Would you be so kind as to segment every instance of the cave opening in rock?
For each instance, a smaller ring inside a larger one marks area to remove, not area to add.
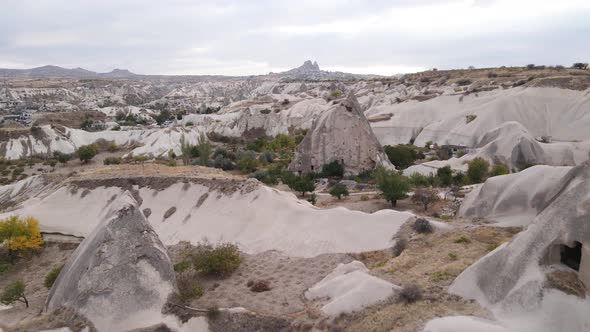
[[[566,245],[560,245],[560,262],[565,265],[577,271],[581,270],[580,269],[580,265],[582,253],[582,243],[575,241],[573,248]]]

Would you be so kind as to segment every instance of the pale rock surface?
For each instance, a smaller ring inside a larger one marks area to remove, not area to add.
[[[314,122],[312,127],[299,145],[294,158],[289,166],[289,170],[303,173],[320,170],[323,165],[334,161],[338,161],[344,164],[345,173],[352,174],[382,166],[389,168],[393,167],[373,133],[365,116],[354,94],[350,93],[346,99],[337,101],[331,108],[320,115]]]
[[[345,264],[339,264],[334,270],[318,283],[305,292],[305,298],[312,300],[328,299],[328,302],[320,309],[328,316],[335,317],[343,313],[349,313],[360,310],[366,307],[377,303],[384,300],[393,295],[395,290],[400,290],[399,286],[393,284],[369,274],[369,271],[363,263],[359,261],[355,261]]]
[[[161,310],[169,294],[175,289],[175,276],[170,259],[165,248],[138,208],[136,203],[129,193],[125,192],[116,198],[116,202],[102,215],[102,220],[92,232],[88,234],[62,270],[49,294],[46,307],[50,311],[63,307],[72,307],[90,320],[101,331],[125,330],[152,325],[161,315]]]
[[[386,249],[392,245],[391,239],[403,223],[412,217],[412,213],[389,210],[383,210],[370,214],[339,207],[331,209],[320,209],[290,193],[267,187],[254,180],[240,182],[250,190],[223,192],[219,190],[223,185],[191,183],[185,183],[180,179],[165,188],[156,189],[147,185],[136,187],[136,195],[141,201],[141,209],[151,208],[148,220],[162,241],[168,246],[183,241],[189,241],[194,244],[206,238],[213,242],[224,241],[237,242],[241,250],[248,253],[258,253],[268,250],[278,250],[292,256],[312,257],[324,253],[336,253],[357,252]],[[24,201],[20,207],[9,213],[0,214],[0,218],[16,213],[38,217],[42,231],[53,232],[86,237],[96,226],[104,209],[110,208],[115,202],[113,198],[124,192],[125,178],[102,183],[98,180],[91,188],[79,187],[75,183],[67,184]],[[172,207],[176,208],[175,213],[165,219],[166,212]],[[133,184],[143,179],[130,180]]]
[[[587,244],[590,237],[590,162],[570,170],[549,193],[549,198],[545,199],[546,205],[535,218],[526,230],[519,234],[510,242],[498,248],[468,268],[456,279],[451,288],[452,292],[470,298],[475,298],[481,303],[489,303],[493,304],[503,301],[506,305],[516,303],[536,303],[537,292],[541,290],[544,279],[539,263],[547,256],[549,247],[554,244],[566,244],[571,246],[574,241]]]
[[[26,135],[0,142],[0,151],[4,151],[4,157],[8,159],[15,159],[37,155],[51,155],[55,151],[66,153],[73,153],[81,146],[95,143],[100,139],[112,141],[118,145],[125,146],[137,144],[142,145],[130,151],[132,155],[150,155],[156,157],[166,155],[171,148],[177,155],[181,155],[180,138],[184,135],[187,142],[191,144],[197,144],[200,136],[201,131],[195,128],[190,129],[182,128],[163,128],[114,131],[89,132],[82,130],[63,127],[59,128],[47,125],[40,127],[40,133]]]
[[[538,213],[542,211],[569,182],[566,177],[573,167],[558,167],[540,165],[531,167],[520,172],[501,176],[491,177],[482,184],[476,186],[464,199],[458,212],[458,216],[466,218],[483,218],[499,222],[500,225],[511,226],[524,226],[529,224]]]

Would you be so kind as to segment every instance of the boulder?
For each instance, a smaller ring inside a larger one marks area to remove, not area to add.
[[[355,174],[365,170],[373,169],[377,166],[393,167],[375,136],[354,94],[350,93],[346,99],[335,101],[334,105],[320,115],[314,122],[312,126],[298,147],[294,158],[289,166],[289,170],[303,173],[320,170],[323,165],[335,161],[343,163],[346,174]]]
[[[90,320],[98,330],[108,331],[133,329],[156,323],[169,294],[175,289],[175,276],[172,264],[165,248],[129,193],[125,191],[116,198],[117,204],[111,205],[111,209],[105,212],[101,221],[97,226],[83,241],[63,268],[49,294],[46,305],[47,311],[53,311],[64,307],[75,309]]]

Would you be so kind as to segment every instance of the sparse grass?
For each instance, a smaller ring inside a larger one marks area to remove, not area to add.
[[[489,243],[486,248],[488,252],[490,252],[496,249],[500,244],[496,242],[491,242],[493,243]]]
[[[451,252],[447,254],[449,255],[448,256],[450,260],[454,261],[458,259],[458,255],[456,253],[452,252]]]
[[[471,241],[467,236],[463,235],[461,235],[461,236],[454,240],[454,243],[460,244],[459,243],[467,244],[471,243]]]
[[[446,281],[455,277],[447,271],[437,271],[432,273],[429,276],[429,280],[433,282],[439,282]]]

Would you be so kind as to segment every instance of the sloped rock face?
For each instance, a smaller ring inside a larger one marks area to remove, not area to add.
[[[590,161],[573,169],[565,175],[545,207],[537,216],[527,230],[519,234],[510,242],[500,247],[465,270],[455,281],[449,291],[468,298],[474,298],[484,304],[494,304],[499,303],[506,308],[517,306],[528,308],[534,307],[542,298],[545,276],[542,265],[560,264],[559,249],[554,256],[555,248],[561,246],[574,247],[581,244],[578,278],[586,285],[590,285],[590,180],[588,176],[590,169]]]
[[[106,213],[103,220],[96,228],[81,244],[64,267],[49,294],[46,307],[49,312],[63,307],[75,309],[94,323],[97,329],[106,331],[130,329],[140,327],[152,318],[159,316],[168,296],[175,288],[175,276],[171,262],[166,250],[128,192],[124,192],[117,199],[119,204]]]
[[[354,94],[350,93],[345,100],[339,101],[315,120],[311,128],[298,147],[294,159],[289,166],[289,170],[302,173],[320,170],[323,165],[334,161],[338,161],[344,164],[345,173],[352,174],[371,169],[377,166],[393,167],[386,156],[380,144],[374,135],[370,126]]]

